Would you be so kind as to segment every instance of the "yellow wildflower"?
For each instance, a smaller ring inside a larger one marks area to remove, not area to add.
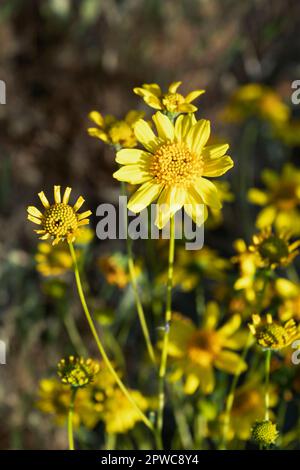
[[[78,198],[74,206],[68,204],[71,191],[71,187],[67,187],[62,198],[61,195],[60,186],[54,186],[54,202],[51,206],[43,191],[38,194],[39,197],[45,209],[43,213],[40,210],[33,206],[28,206],[28,219],[34,223],[41,226],[41,230],[35,230],[36,233],[40,235],[40,239],[45,240],[50,238],[53,240],[52,244],[54,245],[65,239],[69,242],[73,242],[76,238],[81,227],[90,223],[88,218],[91,214],[91,211],[86,211],[80,214],[78,212],[84,202],[82,195]]]
[[[227,181],[215,181],[215,185],[217,189],[221,203],[226,202],[233,202],[235,197],[233,193],[231,192],[230,187],[230,183]],[[208,219],[206,223],[206,227],[210,229],[214,229],[220,226],[223,222],[223,214],[222,210],[210,208]]]
[[[64,274],[72,268],[72,259],[68,247],[64,244],[52,246],[47,242],[40,242],[37,247],[37,254],[35,255],[36,265],[37,270],[44,276],[56,276]]]
[[[251,433],[252,435],[252,439],[258,444],[267,447],[275,443],[279,435],[276,425],[269,420],[264,420],[262,421],[258,421],[253,425]]]
[[[252,245],[249,246],[249,251],[258,255],[258,264],[263,267],[274,269],[279,266],[286,266],[292,262],[293,260],[299,253],[298,247],[300,246],[300,239],[292,243],[289,243],[290,235],[285,232],[281,231],[277,234],[273,233],[271,227],[267,227],[260,232],[252,237]]]
[[[128,400],[120,389],[115,388],[111,394],[107,396],[104,402],[102,417],[105,424],[106,430],[109,433],[125,433],[134,427],[136,423],[141,420],[140,414],[132,406],[128,401]],[[150,407],[147,400],[139,391],[130,389],[130,394],[140,409],[144,412]]]
[[[283,168],[281,174],[277,174],[275,171],[268,169],[263,170],[262,175],[262,180],[267,189],[263,190],[256,188],[250,189],[248,195],[249,201],[260,206],[265,206],[256,219],[256,226],[261,229],[274,223],[276,228],[289,230],[296,234],[300,234],[300,213],[299,209],[300,203],[300,170],[291,164],[286,164]]]
[[[172,114],[183,113],[192,113],[197,111],[197,107],[190,103],[205,92],[205,90],[195,90],[191,92],[185,97],[176,91],[182,82],[180,81],[171,83],[166,93],[163,93],[159,85],[155,83],[149,84],[143,84],[142,87],[137,87],[133,89],[134,93],[142,97],[145,102],[151,107],[158,110],[164,110]]]
[[[275,282],[275,292],[279,295],[281,299],[281,303],[278,309],[278,315],[281,321],[286,321],[293,318],[297,321],[300,321],[300,286],[291,281],[287,279],[282,278],[278,278]]]
[[[196,121],[194,115],[179,116],[174,125],[168,117],[158,111],[153,117],[158,133],[157,137],[145,120],[139,120],[135,126],[135,134],[138,140],[145,148],[144,150],[134,149],[124,149],[117,152],[116,162],[123,166],[113,175],[117,180],[127,182],[131,184],[141,184],[140,188],[132,195],[128,203],[128,207],[133,213],[138,213],[158,198],[156,224],[159,228],[163,228],[174,214],[183,207],[197,224],[202,225],[207,216],[206,205],[216,209],[221,209],[217,188],[207,177],[215,177],[220,176],[229,170],[233,165],[232,159],[225,155],[229,145],[218,145],[206,146],[210,133],[210,122],[205,120]]]
[[[194,393],[199,386],[205,394],[211,393],[214,389],[215,384],[214,367],[231,374],[242,372],[248,367],[235,351],[241,349],[245,343],[246,339],[244,332],[237,332],[241,324],[241,319],[239,315],[234,315],[220,328],[216,329],[219,317],[219,308],[215,302],[210,302],[207,306],[203,321],[201,328],[197,328],[191,320],[179,314],[174,313],[170,329],[168,352],[174,368],[173,380],[178,379],[185,375],[185,393],[190,394]]]
[[[276,136],[280,139],[282,140],[285,145],[293,147],[297,147],[300,146],[300,119],[291,119],[288,121],[283,123],[276,127]]]
[[[251,332],[256,339],[258,345],[264,349],[279,350],[283,349],[290,345],[293,341],[299,337],[299,331],[294,320],[292,319],[283,324],[283,325],[278,322],[273,320],[271,314],[267,314],[264,320],[258,315],[254,314],[252,317],[252,323],[248,325]]]
[[[290,113],[290,109],[282,100],[280,96],[269,87],[256,83],[252,83],[241,86],[232,96],[228,105],[223,114],[224,119],[230,122],[240,122],[251,117],[256,116],[271,123],[273,125],[282,124],[288,120]]]
[[[256,274],[258,266],[258,257],[256,253],[250,252],[246,244],[243,239],[239,239],[235,241],[234,246],[238,253],[232,259],[233,263],[239,263],[240,275],[237,281],[235,282],[234,287],[237,290],[244,290],[246,299],[251,303],[256,300],[256,294],[258,289],[257,282],[260,282],[256,278]]]
[[[128,112],[123,120],[117,120],[114,116],[110,115],[103,117],[102,114],[97,111],[93,111],[89,113],[89,118],[99,127],[91,127],[87,129],[90,136],[98,138],[106,143],[116,146],[132,148],[138,144],[133,129],[134,124],[145,115],[143,112],[132,110]]]
[[[63,384],[68,385],[75,388],[81,388],[86,386],[93,382],[100,369],[99,363],[89,358],[87,359],[80,357],[69,356],[67,359],[61,359],[57,366],[58,374]]]

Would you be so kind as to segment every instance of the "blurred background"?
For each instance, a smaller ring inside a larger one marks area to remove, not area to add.
[[[0,105],[0,337],[7,344],[7,365],[0,365],[0,449],[66,448],[65,430],[56,426],[35,407],[39,381],[53,372],[59,359],[72,351],[77,338],[72,319],[76,319],[77,327],[86,339],[91,353],[95,352],[76,300],[67,300],[74,287],[71,272],[62,279],[44,275],[37,268],[36,254],[38,243],[31,224],[26,222],[26,205],[38,204],[37,193],[42,190],[50,195],[54,184],[73,187],[73,197],[82,194],[93,213],[100,202],[117,201],[119,186],[111,177],[115,166],[113,149],[87,134],[89,111],[94,110],[123,119],[129,109],[146,111],[147,107],[131,89],[144,83],[157,82],[165,91],[171,82],[182,79],[181,93],[185,94],[194,89],[205,89],[206,93],[197,100],[198,114],[212,120],[215,138],[230,142],[235,168],[230,174],[233,197],[229,196],[222,223],[206,235],[206,243],[226,259],[233,255],[232,243],[238,237],[249,238],[253,231],[257,207],[247,205],[246,192],[251,186],[260,185],[260,169],[267,166],[279,170],[287,155],[297,164],[299,156],[299,123],[295,137],[287,142],[271,102],[271,117],[255,127],[257,137],[253,138],[253,127],[245,131],[245,120],[232,118],[230,108],[234,94],[244,84],[257,83],[268,86],[289,110],[289,118],[297,126],[300,107],[291,103],[291,83],[300,77],[300,3],[296,0],[163,0],[1,0],[0,5],[0,79],[6,82],[6,105]],[[125,335],[124,345],[131,383],[137,387],[134,359],[141,346],[136,346],[141,337],[133,306],[132,293],[120,280],[116,294],[95,260],[107,253],[124,251],[123,243],[94,240],[89,244],[85,257],[92,290],[91,297],[99,321],[111,336],[109,342],[110,349],[116,333]],[[195,302],[194,294],[176,292],[175,308],[192,315]],[[124,333],[124,315],[130,315],[132,331]],[[96,224],[96,217],[92,216],[92,229]],[[62,297],[65,303],[61,312]]]

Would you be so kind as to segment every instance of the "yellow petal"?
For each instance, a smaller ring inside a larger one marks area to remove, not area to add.
[[[175,137],[178,142],[184,141],[186,137],[186,136],[191,128],[195,123],[195,119],[194,115],[181,115],[176,119],[175,126]]]
[[[87,211],[86,211],[78,215],[78,221],[82,220],[83,219],[87,218],[93,213],[89,210]]]
[[[173,357],[182,357],[186,348],[189,340],[195,331],[195,326],[192,321],[188,318],[178,313],[173,313],[172,320],[170,329],[169,340],[168,353]]]
[[[74,206],[73,207],[74,211],[76,212],[80,209],[83,204],[85,200],[81,195],[77,200]]]
[[[178,105],[178,111],[184,113],[192,113],[196,112],[198,108],[195,106],[191,104],[187,103],[183,103]]]
[[[184,209],[186,212],[198,226],[202,226],[206,219],[207,219],[208,213],[207,209],[202,200],[199,194],[195,191],[194,190],[192,194],[190,191],[186,194]]]
[[[138,120],[134,127],[134,132],[137,139],[146,149],[154,153],[159,143],[157,138],[150,127],[148,123],[144,120],[140,119],[141,120]]]
[[[152,84],[143,84],[142,87],[138,87],[133,89],[134,93],[139,94],[137,95],[143,96],[142,93],[146,91],[147,92],[149,92],[158,97],[162,96],[161,95],[161,89],[159,85],[155,83],[150,83]]]
[[[131,164],[133,165],[124,165],[117,171],[112,176],[119,181],[123,181],[127,182],[131,184],[140,184],[150,180],[154,177],[149,173],[149,165]]]
[[[225,155],[230,145],[226,144],[216,144],[214,145],[210,145],[203,148],[202,153],[204,159],[215,159]]]
[[[63,202],[64,204],[68,204],[70,196],[72,189],[73,188],[67,187],[66,187],[63,197]]]
[[[152,118],[156,126],[158,134],[158,136],[164,140],[174,141],[174,127],[172,123],[169,118],[165,115],[158,111]]]
[[[54,200],[56,204],[61,203],[61,197],[60,186],[54,186]]]
[[[41,191],[38,195],[42,203],[45,208],[49,208],[50,206],[50,205],[47,198],[46,197],[43,191]]]
[[[155,223],[159,229],[162,229],[166,224],[170,218],[174,214],[183,207],[185,200],[186,194],[186,190],[182,188],[178,187],[174,187],[170,188],[165,188],[162,192],[160,196],[158,201],[157,210],[156,214],[157,214]]]
[[[152,95],[150,96],[146,96],[144,99],[145,102],[151,107],[159,110],[163,109],[162,104],[161,106],[161,101],[156,97]]]
[[[195,392],[199,386],[200,381],[198,376],[192,373],[188,374],[190,375],[187,375],[186,381],[184,385],[184,393],[187,394],[191,394],[195,393]]]
[[[205,93],[205,90],[197,90],[190,92],[185,98],[185,102],[187,103],[191,103],[193,101],[198,97],[204,93]]]
[[[91,111],[88,116],[89,116],[89,119],[96,123],[99,127],[103,127],[104,125],[104,120],[102,114],[97,111]]]
[[[219,320],[220,316],[220,310],[218,305],[216,301],[211,301],[207,303],[204,314],[202,324],[203,328],[211,330],[214,330]]]
[[[187,138],[187,143],[190,149],[195,153],[200,154],[208,139],[210,135],[210,121],[202,119],[192,127],[188,133]]]
[[[139,213],[146,207],[154,201],[159,195],[163,185],[155,184],[153,180],[143,184],[131,197],[128,203],[128,209],[135,213]]]
[[[94,137],[98,138],[103,141],[107,143],[109,142],[109,138],[107,134],[103,131],[97,128],[88,128],[87,130],[89,135],[92,137]]]
[[[143,150],[135,149],[123,149],[119,151],[118,151],[116,155],[116,162],[120,164],[127,165],[141,163],[139,162],[146,161],[149,157],[153,156],[151,154]]]
[[[251,188],[248,192],[248,200],[254,204],[260,205],[262,206],[268,203],[269,197],[267,193],[259,189],[255,188]]]
[[[241,319],[240,315],[236,314],[235,314],[219,329],[218,330],[218,334],[220,334],[225,337],[229,337],[230,336],[237,331],[241,324]]]
[[[201,367],[200,382],[200,387],[202,390],[204,394],[208,394],[212,393],[215,385],[215,381],[214,374],[212,367],[208,366],[210,367],[202,368]]]
[[[208,180],[204,178],[199,178],[194,186],[190,188],[190,191],[194,191],[192,190],[195,189],[203,200],[205,204],[213,208],[214,209],[220,209],[222,206],[219,199],[218,194],[218,192],[216,186]]]
[[[27,212],[31,215],[36,218],[42,218],[43,216],[43,215],[37,208],[33,206],[29,206],[27,209]]]
[[[36,224],[39,225],[42,223],[40,219],[33,216],[29,214],[28,213],[27,219]]]
[[[275,219],[276,215],[276,208],[273,206],[268,206],[262,210],[259,214],[256,220],[256,226],[259,228],[264,228],[264,227],[272,225]]]
[[[217,358],[215,360],[215,366],[220,369],[232,374],[239,374],[246,370],[247,368],[247,364],[241,359],[239,355],[233,352],[225,350],[224,350],[219,353]]]
[[[209,160],[204,160],[203,176],[212,177],[217,177],[222,175],[227,172],[230,168],[232,168],[234,164],[232,159],[228,156],[224,156],[217,159]]]
[[[168,89],[168,92],[171,93],[176,93],[176,92],[178,88],[182,83],[182,81],[179,81],[171,83]]]

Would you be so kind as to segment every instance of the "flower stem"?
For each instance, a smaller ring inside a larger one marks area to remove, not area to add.
[[[132,241],[128,233],[127,223],[126,225],[126,245],[128,260],[128,267],[131,284],[133,289],[136,307],[138,314],[139,319],[146,344],[149,356],[153,364],[155,364],[155,355],[153,347],[151,341],[149,331],[146,320],[142,303],[140,297],[138,289],[136,274],[135,266],[133,257],[132,246]],[[123,181],[121,184],[121,190],[122,194],[126,196],[126,187]],[[125,207],[126,214],[125,215],[125,220],[127,220],[127,207]]]
[[[77,392],[77,388],[73,387],[71,389],[71,397],[69,406],[68,417],[68,425],[67,423],[68,434],[69,450],[75,450],[74,444],[73,425],[74,406],[76,394]]]
[[[170,237],[169,248],[168,269],[167,292],[165,316],[165,324],[163,342],[161,358],[159,370],[158,402],[157,429],[158,434],[161,436],[163,427],[163,414],[165,402],[165,378],[167,365],[168,347],[169,340],[170,324],[172,313],[172,297],[173,275],[174,264],[175,242],[175,220],[173,215],[170,220]]]
[[[140,409],[130,394],[128,390],[116,372],[109,358],[108,357],[96,330],[95,325],[88,308],[83,290],[80,276],[78,266],[77,260],[73,244],[69,241],[69,247],[73,262],[73,266],[76,282],[78,292],[83,309],[91,331],[101,356],[108,369],[114,378],[119,387],[129,401],[135,409],[146,426],[154,432],[154,428],[150,420],[146,416]]]
[[[269,420],[269,415],[270,399],[269,390],[270,372],[271,354],[272,352],[269,348],[266,352],[265,371],[265,420]]]

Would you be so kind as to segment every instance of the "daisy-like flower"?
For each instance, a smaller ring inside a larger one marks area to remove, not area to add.
[[[292,262],[293,260],[299,253],[300,239],[292,243],[289,243],[290,235],[286,232],[282,231],[277,234],[273,233],[271,227],[267,227],[259,233],[254,235],[252,239],[252,245],[249,246],[249,251],[258,254],[260,267],[264,267],[274,269],[279,266],[286,266]]]
[[[35,258],[37,264],[36,269],[44,276],[58,276],[64,274],[72,268],[72,260],[67,244],[61,244],[53,247],[47,242],[42,242],[38,244],[37,251]]]
[[[60,378],[63,384],[68,385],[75,388],[80,388],[84,387],[88,385],[94,381],[95,377],[100,371],[100,364],[90,358],[86,359],[79,357],[70,356],[66,359],[61,359],[57,366],[57,371]]]
[[[256,222],[256,226],[260,229],[264,228],[274,223],[275,227],[280,230],[281,229],[291,230],[295,234],[300,234],[300,170],[291,164],[286,164],[280,174],[270,169],[263,170],[262,175],[262,180],[267,190],[255,188],[251,188],[248,193],[248,197],[249,201],[260,206],[264,207],[258,215]]]
[[[54,186],[54,204],[50,205],[48,200],[43,191],[38,194],[39,197],[44,207],[43,214],[40,210],[33,206],[29,206],[27,210],[28,214],[28,220],[42,227],[34,232],[40,235],[41,240],[51,239],[53,240],[52,244],[54,245],[63,240],[70,242],[74,241],[81,227],[90,223],[88,218],[91,214],[91,211],[89,210],[79,214],[78,211],[84,203],[84,199],[81,195],[77,200],[74,206],[68,204],[71,191],[70,187],[66,188],[62,198],[61,197],[61,193],[60,186]]]
[[[216,187],[207,177],[217,177],[227,172],[233,165],[232,159],[225,155],[228,148],[228,144],[216,145],[206,145],[210,135],[210,122],[203,119],[197,122],[194,115],[182,115],[177,118],[174,126],[168,117],[158,111],[153,117],[158,133],[157,137],[145,120],[139,120],[134,127],[135,134],[139,142],[144,146],[145,150],[133,149],[122,149],[117,153],[116,160],[122,167],[113,175],[117,180],[127,182],[131,184],[141,184],[140,188],[132,195],[128,203],[128,207],[132,212],[138,213],[158,198],[156,222],[157,228],[163,228],[172,216],[183,207],[187,213],[199,226],[207,219],[207,206],[216,209],[220,209],[221,205]]]
[[[267,314],[265,319],[262,319],[260,315],[254,314],[252,317],[252,323],[248,325],[251,332],[256,339],[258,345],[265,350],[280,350],[285,348],[291,344],[295,340],[299,337],[299,331],[294,320],[292,319],[283,324],[273,320],[271,314]]]
[[[264,420],[262,421],[257,421],[253,426],[251,431],[252,439],[258,444],[264,446],[262,447],[267,447],[275,443],[279,435],[276,425],[269,420]]]
[[[97,111],[91,111],[89,114],[89,118],[98,126],[88,128],[88,132],[90,136],[98,138],[106,143],[116,146],[132,148],[137,145],[137,140],[133,131],[133,127],[137,120],[143,117],[145,113],[138,111],[132,110],[128,112],[123,120],[119,120],[111,115],[104,116]]]
[[[133,90],[137,95],[141,96],[146,103],[151,107],[158,110],[164,110],[172,114],[187,113],[192,113],[197,111],[197,107],[190,103],[205,92],[205,90],[195,90],[191,92],[185,97],[176,91],[183,82],[179,81],[171,83],[166,93],[163,93],[159,85],[155,83],[149,84],[143,84],[142,87],[137,87]]]
[[[212,392],[215,386],[214,367],[232,374],[241,373],[247,368],[246,364],[235,351],[240,349],[245,345],[247,338],[245,332],[239,330],[241,323],[241,319],[239,315],[232,316],[224,325],[217,329],[217,325],[219,316],[219,310],[216,303],[210,302],[207,307],[201,328],[197,328],[191,320],[179,314],[174,313],[170,329],[168,352],[174,371],[172,379],[175,380],[185,377],[185,393],[190,394],[194,393],[199,386],[204,393],[208,394]]]

